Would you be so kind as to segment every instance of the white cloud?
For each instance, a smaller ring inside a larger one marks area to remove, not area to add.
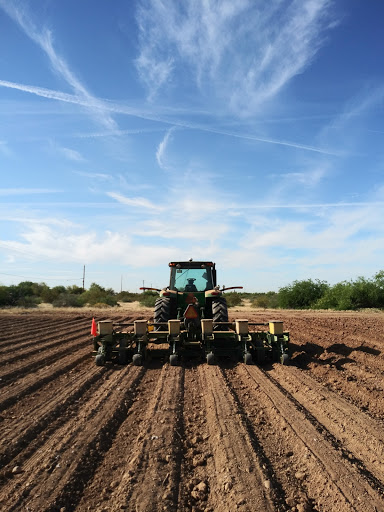
[[[196,242],[220,240],[230,229],[227,223],[206,219],[202,224],[184,217],[182,223],[174,211],[171,217],[167,216],[162,220],[158,220],[145,221],[136,225],[132,230],[133,234],[140,237],[156,238],[172,240],[193,240]]]
[[[129,198],[122,195],[118,193],[111,192],[107,192],[107,195],[120,203],[136,208],[142,208],[148,210],[157,211],[162,210],[161,206],[157,205],[145,198],[139,197],[133,198]]]
[[[56,51],[53,43],[52,32],[43,27],[37,27],[33,22],[31,16],[28,15],[26,9],[21,10],[14,4],[9,3],[4,0],[0,0],[0,6],[19,26],[29,38],[33,41],[41,48],[48,58],[53,69],[56,74],[66,81],[71,87],[77,96],[81,97],[82,102],[91,112],[93,116],[100,124],[109,129],[116,129],[117,125],[105,108],[103,102],[91,94],[80,81],[65,61]],[[43,89],[39,90],[42,94]]]
[[[70,148],[62,147],[57,147],[57,149],[63,156],[69,160],[76,162],[84,162],[85,158],[77,151]]]
[[[219,262],[223,268],[236,269],[241,273],[245,267],[255,269],[247,282],[233,284],[245,284],[253,290],[267,286],[272,289],[296,278],[317,277],[324,278],[324,265],[337,269],[341,280],[358,273],[367,275],[366,267],[380,269],[384,250],[384,205],[356,203],[353,207],[340,205],[336,208],[308,209],[303,217],[278,217],[262,211],[240,219],[226,215],[225,203],[207,203],[203,200],[198,204],[205,208],[195,216],[183,208],[184,202],[170,202],[157,206],[145,198],[128,198],[114,193],[115,200],[127,205],[129,216],[109,216],[108,223],[113,229],[94,231],[93,220],[82,219],[82,224],[74,224],[63,219],[47,218],[30,219],[23,217],[3,219],[19,223],[22,230],[16,241],[3,236],[0,245],[4,257],[13,257],[18,264],[21,260],[90,264],[113,263],[140,268],[179,258],[208,258]],[[274,272],[267,284],[257,284],[258,273]],[[383,193],[379,189],[374,199]]]
[[[284,173],[280,175],[283,179],[285,183],[285,186],[294,186],[300,184],[306,187],[316,187],[319,183],[327,173],[328,169],[328,165],[324,165],[322,166],[317,166],[310,168],[305,172],[300,172]]]
[[[240,115],[250,115],[256,112],[265,102],[273,97],[296,75],[304,70],[311,62],[324,41],[324,33],[334,26],[330,17],[331,0],[302,0],[270,2],[243,0],[235,2],[231,0],[183,2],[158,0],[143,0],[138,10],[137,18],[140,35],[140,54],[136,62],[138,72],[148,87],[151,99],[166,84],[183,87],[184,82],[176,83],[176,71],[185,79],[194,80],[205,95],[211,95],[230,105],[233,111]]]
[[[88,178],[95,179],[103,181],[111,181],[114,179],[112,175],[101,173],[84,172],[80,171],[73,171],[74,174]]]
[[[166,133],[163,139],[160,143],[157,149],[156,154],[156,159],[158,164],[160,168],[164,170],[168,170],[168,167],[165,162],[165,154],[168,144],[169,144],[172,132],[177,128],[173,127],[166,132]]]
[[[162,258],[169,259],[176,250],[173,246],[166,247],[162,244],[144,243],[139,244],[131,239],[131,235],[108,231],[99,236],[93,231],[84,232],[77,234],[72,231],[56,229],[42,223],[30,224],[30,229],[22,234],[23,242],[9,241],[0,241],[0,246],[8,255],[16,260],[25,260],[43,262],[57,262],[89,264],[111,262],[138,267],[144,267],[148,265],[155,265]]]

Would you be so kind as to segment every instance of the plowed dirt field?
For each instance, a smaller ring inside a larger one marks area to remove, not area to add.
[[[257,323],[280,318],[291,333],[292,358],[289,365],[247,366],[224,361],[215,367],[189,362],[175,368],[160,359],[142,367],[110,365],[96,367],[92,358],[91,321],[111,318],[123,323],[152,316],[149,309],[136,311],[40,312],[0,312],[0,510],[5,511],[47,512],[118,511],[146,512],[155,511],[269,511],[384,512],[384,398],[384,313],[343,313],[247,310],[230,310],[230,319],[246,318]]]

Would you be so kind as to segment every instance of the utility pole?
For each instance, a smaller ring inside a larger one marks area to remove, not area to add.
[[[85,287],[85,264],[83,267],[83,272],[82,287],[84,293]]]

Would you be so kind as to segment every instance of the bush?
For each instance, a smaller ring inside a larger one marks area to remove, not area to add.
[[[253,294],[251,301],[251,307],[257,308],[261,308],[268,309],[266,308],[274,309],[278,307],[278,293],[271,291],[266,293]]]
[[[55,307],[82,307],[84,304],[81,299],[79,295],[75,294],[65,293],[61,293],[54,301],[53,299],[52,305]]]
[[[267,297],[265,296],[258,296],[260,297],[256,297],[251,303],[251,306],[255,308],[262,308],[267,309],[269,306],[269,301]]]
[[[229,292],[222,295],[225,297],[227,304],[228,307],[232,307],[241,305],[242,304],[242,300],[241,295],[236,292]]]
[[[43,285],[40,292],[40,296],[42,301],[44,302],[53,304],[54,301],[58,299],[61,294],[63,294],[67,293],[66,287],[62,286],[56,286],[50,289],[47,285]]]
[[[319,301],[319,300],[326,292],[330,288],[327,282],[316,280],[307,279],[309,280],[298,281],[294,281],[293,284],[280,288],[278,295],[278,305],[283,308],[300,309],[305,309],[309,308]]]
[[[24,297],[20,297],[17,301],[17,305],[18,307],[29,308],[34,308],[38,306],[41,302],[41,301],[38,297],[30,296],[26,296]]]
[[[123,302],[131,302],[138,301],[141,295],[141,294],[134,293],[126,291],[121,291],[123,292],[118,293],[116,297],[118,301]]]
[[[97,304],[93,304],[94,309],[95,308],[99,308],[101,309],[105,308],[108,308],[113,307],[105,303],[95,303]]]
[[[70,285],[72,286],[67,286],[66,291],[70,294],[81,295],[84,291],[84,289],[83,288],[76,285]]]
[[[106,289],[96,283],[92,283],[89,289],[85,292],[80,295],[80,299],[83,304],[88,303],[86,304],[94,305],[98,303],[103,303],[112,306],[116,306],[118,301],[115,292],[111,289]]]
[[[139,294],[139,301],[142,306],[154,308],[155,304],[157,298],[159,298],[159,294],[157,292],[151,291],[146,291],[141,294]]]
[[[367,308],[384,307],[384,288],[381,273],[378,273],[372,281],[361,277],[354,281],[345,281],[337,284],[327,290],[324,295],[312,306],[317,309],[353,310]]]

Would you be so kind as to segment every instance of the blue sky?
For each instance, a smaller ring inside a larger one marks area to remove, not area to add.
[[[84,264],[86,268],[86,288],[93,281],[108,287],[136,291],[143,284],[161,287],[168,283],[168,261],[193,258],[217,261],[220,285],[243,285],[246,291],[272,291],[297,279],[318,278],[333,283],[363,275],[368,278],[384,267],[384,103],[384,3],[380,1],[332,0],[220,0],[173,1],[169,0],[108,1],[96,0],[0,0],[0,283],[7,285],[26,280],[45,282],[50,286],[81,284]]]

